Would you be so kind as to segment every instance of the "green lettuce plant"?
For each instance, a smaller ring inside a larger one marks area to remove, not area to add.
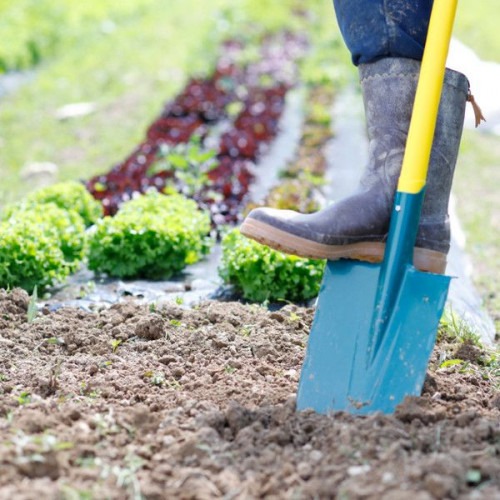
[[[223,237],[222,246],[223,253],[219,274],[226,283],[232,283],[243,295],[247,299],[260,302],[267,300],[281,300],[300,301],[310,299],[318,294],[324,267],[325,261],[302,258],[285,254],[262,245],[241,235],[239,230],[235,229]]]
[[[83,222],[77,213],[64,211],[53,204],[47,204],[40,210],[20,210],[8,219],[0,223],[0,287],[7,288],[18,286],[30,292],[37,286],[40,291],[65,279],[71,271],[75,270],[84,254],[85,244],[85,235]]]
[[[86,244],[85,226],[82,218],[79,214],[72,210],[66,210],[61,208],[54,203],[44,203],[40,205],[22,202],[16,205],[16,209],[11,211],[10,217],[6,220],[11,226],[26,221],[36,226],[43,231],[47,237],[52,239],[62,252],[65,260],[71,271],[75,270],[85,256]]]
[[[98,221],[95,227],[90,232],[88,262],[91,270],[122,278],[146,278],[150,279],[167,278],[179,272],[188,264],[192,264],[208,252],[210,245],[209,233],[210,229],[210,219],[208,213],[199,210],[195,202],[177,194],[167,196],[153,191],[125,203],[114,217],[106,217]]]
[[[35,191],[29,194],[22,202],[8,206],[3,210],[2,219],[8,219],[17,211],[33,208],[43,204],[52,203],[67,211],[75,211],[82,219],[87,227],[95,223],[98,219],[102,217],[102,207],[100,203],[96,201],[81,183],[72,181],[68,181],[52,185]]]

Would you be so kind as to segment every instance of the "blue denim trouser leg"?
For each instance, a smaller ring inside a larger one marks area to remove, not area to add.
[[[371,62],[383,57],[403,57],[421,60],[423,52],[433,0],[333,0],[339,26],[347,46],[351,53],[354,65]]]

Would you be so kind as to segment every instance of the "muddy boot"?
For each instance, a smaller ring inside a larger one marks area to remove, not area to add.
[[[379,263],[383,258],[394,197],[401,168],[420,67],[420,61],[401,58],[385,58],[376,62],[359,66],[369,142],[369,160],[357,190],[354,194],[312,214],[300,214],[294,211],[269,208],[253,209],[242,224],[241,233],[273,248],[304,257],[333,260],[347,258]],[[449,221],[447,210],[453,174],[461,136],[468,90],[468,82],[465,76],[452,70],[446,71],[428,174],[426,192],[414,256],[415,266],[421,270],[444,274],[450,239]]]

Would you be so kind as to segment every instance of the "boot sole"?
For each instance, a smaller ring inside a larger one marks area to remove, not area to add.
[[[379,263],[384,259],[385,243],[379,242],[363,242],[344,245],[329,245],[315,242],[289,233],[257,220],[246,218],[240,229],[241,234],[260,243],[282,252],[306,258],[335,260],[344,259],[351,259],[375,263]],[[432,250],[415,247],[414,252],[414,267],[421,271],[444,275],[447,263],[446,254]]]

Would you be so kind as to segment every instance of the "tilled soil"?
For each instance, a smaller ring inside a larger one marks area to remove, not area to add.
[[[477,365],[482,353],[471,345],[436,346],[422,397],[406,399],[394,416],[355,417],[341,412],[324,417],[309,411],[295,412],[295,393],[313,311],[288,305],[278,312],[236,303],[208,302],[189,310],[171,302],[147,306],[127,302],[93,314],[70,308],[40,314],[33,322],[27,323],[28,296],[20,290],[0,293],[0,499],[14,499],[141,499],[254,499],[445,499],[500,499],[500,393]],[[435,370],[448,351],[471,364]]]

